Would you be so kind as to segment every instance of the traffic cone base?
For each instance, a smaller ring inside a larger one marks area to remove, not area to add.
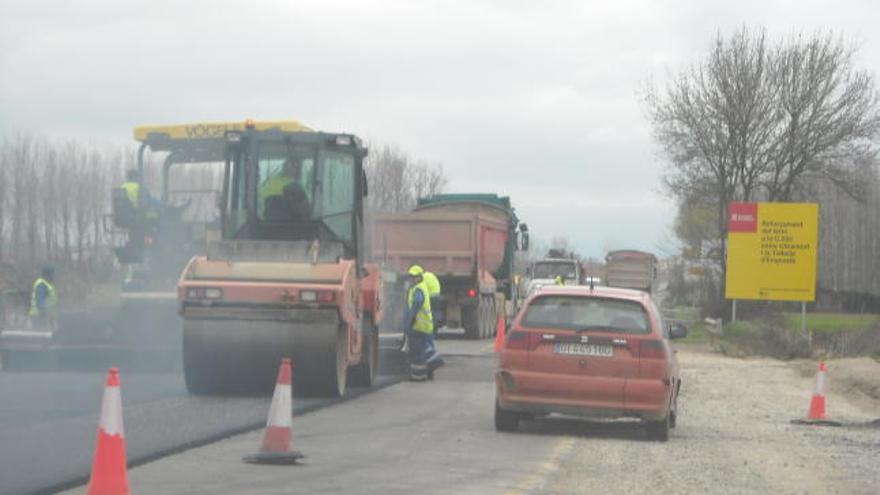
[[[505,340],[505,322],[503,317],[499,316],[497,321],[496,332],[496,336],[494,348],[494,352],[499,352],[502,348],[504,344]]]
[[[284,358],[279,369],[278,376],[261,445],[259,452],[244,456],[242,460],[249,463],[282,465],[289,464],[296,464],[298,460],[306,456],[291,449],[292,431],[292,366],[290,358]]]
[[[243,457],[243,461],[248,463],[255,464],[286,465],[291,465],[298,464],[298,460],[305,458],[306,456],[297,451],[290,451],[286,452],[259,452],[247,455]]]

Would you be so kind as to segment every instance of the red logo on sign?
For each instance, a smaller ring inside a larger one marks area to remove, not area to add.
[[[728,232],[757,233],[757,217],[758,203],[748,203],[734,202],[729,204],[728,213]]]

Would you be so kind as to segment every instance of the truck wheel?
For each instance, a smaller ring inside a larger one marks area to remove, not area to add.
[[[461,308],[462,321],[462,325],[465,331],[466,338],[471,339],[476,339],[480,338],[481,322],[479,307],[478,305],[476,306],[466,306]]]
[[[493,328],[492,315],[494,311],[492,306],[493,300],[491,296],[485,296],[481,298],[483,319],[482,330],[482,338],[487,338],[491,337]]]
[[[362,322],[362,330],[364,337],[361,362],[349,369],[349,375],[348,379],[353,386],[366,387],[371,387],[374,383],[378,368],[379,352],[378,332],[375,326],[371,323],[371,318],[367,317]]]
[[[309,350],[308,355],[299,359],[299,364],[295,364],[294,375],[294,385],[298,395],[304,395],[334,398],[341,397],[344,393],[346,388],[348,339],[347,330],[343,324],[338,327],[335,332],[331,330],[313,332],[312,338],[305,347]]]
[[[491,303],[490,308],[490,312],[489,325],[490,331],[489,336],[494,338],[497,332],[497,327],[498,309],[496,305],[496,301],[494,297],[490,298]]]

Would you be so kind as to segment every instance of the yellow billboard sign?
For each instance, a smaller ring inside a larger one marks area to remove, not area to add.
[[[816,267],[818,240],[818,203],[730,203],[728,210],[728,237],[726,287],[726,299],[782,300],[787,301],[815,301]]]

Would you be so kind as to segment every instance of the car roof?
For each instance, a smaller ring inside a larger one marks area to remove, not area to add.
[[[550,295],[563,295],[574,296],[597,297],[626,300],[638,302],[645,304],[650,304],[650,295],[643,291],[638,290],[603,286],[596,286],[592,288],[582,285],[575,286],[543,286],[540,291],[535,293],[534,297]]]

